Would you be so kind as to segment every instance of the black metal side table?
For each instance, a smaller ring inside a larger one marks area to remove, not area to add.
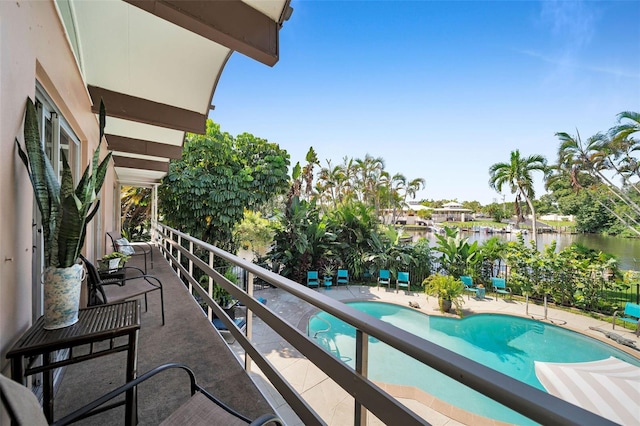
[[[56,330],[44,330],[44,317],[40,317],[24,334],[7,354],[7,358],[11,360],[11,371],[12,379],[24,385],[26,376],[43,372],[43,411],[49,423],[54,421],[53,374],[56,368],[123,351],[127,351],[126,382],[131,381],[136,377],[137,365],[137,345],[140,323],[139,300],[91,307],[79,310],[79,321],[71,326]],[[133,389],[126,393],[125,401],[126,425],[135,425],[137,416],[135,392]],[[52,357],[53,352],[69,348],[68,358],[55,362]],[[25,365],[25,359],[42,355],[42,365],[38,366]],[[126,343],[115,343],[114,338],[126,336]],[[119,402],[104,408],[108,409],[124,404]],[[98,349],[96,343],[110,341],[108,345],[101,345]],[[88,348],[79,348],[88,344]]]

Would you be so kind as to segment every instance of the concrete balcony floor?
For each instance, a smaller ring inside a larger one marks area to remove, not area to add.
[[[141,298],[141,326],[138,343],[137,370],[139,375],[159,365],[170,362],[184,363],[194,370],[199,384],[236,410],[253,419],[273,410],[228,347],[224,340],[213,327],[164,258],[155,250],[153,269],[149,265],[148,273],[157,277],[162,281],[164,290],[166,325],[162,326],[159,290],[148,294],[148,312],[144,311],[144,298]],[[58,419],[124,383],[126,362],[125,353],[118,353],[68,366],[55,397],[55,418]],[[138,416],[140,425],[157,425],[189,397],[189,386],[186,373],[177,371],[168,371],[148,380],[138,387]],[[84,420],[77,424],[94,425],[113,425],[124,424],[124,407],[122,406]],[[127,265],[142,267],[143,262],[135,256]]]

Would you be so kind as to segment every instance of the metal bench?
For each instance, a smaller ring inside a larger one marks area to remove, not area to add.
[[[620,319],[623,323],[623,327],[625,327],[625,323],[637,324],[636,335],[640,336],[640,305],[635,303],[627,302],[624,311],[615,311],[613,315],[613,329],[615,329],[616,319]],[[617,315],[622,314],[619,316]]]

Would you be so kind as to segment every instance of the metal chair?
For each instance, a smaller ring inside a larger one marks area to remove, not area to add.
[[[381,270],[379,271],[378,282],[378,287],[382,284],[387,285],[389,288],[390,282],[390,271],[388,270]]]
[[[398,292],[400,287],[401,288],[406,288],[407,291],[409,291],[410,287],[409,272],[398,272],[398,275],[396,281],[396,292]]]
[[[475,298],[477,294],[477,290],[478,289],[474,288],[473,280],[471,276],[460,276],[460,279],[464,286],[464,291],[468,293],[473,293]],[[468,294],[468,299],[470,299],[470,294]]]
[[[155,368],[58,420],[51,424],[61,426],[73,423],[100,413],[108,409],[105,404],[159,373],[171,369],[179,369],[185,371],[189,376],[191,397],[160,424],[165,425],[186,424],[193,425],[227,425],[246,424],[261,426],[270,424],[277,425],[284,425],[283,421],[277,416],[271,413],[263,415],[252,421],[247,417],[239,413],[218,399],[206,390],[197,384],[194,372],[185,365],[176,363],[168,363]],[[0,374],[1,402],[11,420],[11,424],[37,426],[48,424],[41,407],[36,397],[28,388]]]
[[[504,278],[492,277],[491,279],[494,293],[496,294],[496,301],[499,294],[502,294],[505,299],[507,295],[511,299],[512,292],[510,288],[506,286],[506,282]]]
[[[113,232],[106,232],[112,243],[113,250],[131,256],[144,256],[144,273],[147,274],[147,254],[150,258],[151,267],[153,270],[153,245],[148,242],[131,242],[124,238],[121,233],[111,231]]]
[[[344,284],[348,287],[349,281],[349,279],[348,270],[344,269],[338,269],[337,274],[337,279],[336,281],[337,285]]]
[[[145,274],[142,269],[135,267],[125,267],[120,270],[122,272],[118,276],[111,278],[103,276],[101,277],[96,267],[82,255],[79,256],[85,265],[87,270],[88,298],[88,305],[92,306],[127,300],[143,295],[145,299],[145,312],[148,308],[147,293],[158,290],[160,291],[160,295],[162,316],[162,324],[165,325],[165,320],[163,290],[161,281],[156,277],[151,275]]]
[[[307,274],[307,286],[310,287],[319,287],[319,284],[318,271],[308,271]]]

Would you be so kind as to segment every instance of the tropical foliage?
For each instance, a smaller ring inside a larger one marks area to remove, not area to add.
[[[121,209],[121,225],[122,235],[126,237],[129,241],[142,241],[149,240],[149,236],[151,213],[151,188],[128,186],[123,186],[120,193]]]
[[[523,294],[539,299],[549,296],[555,303],[566,306],[575,306],[588,310],[594,310],[612,313],[617,306],[604,300],[603,292],[619,290],[624,283],[616,261],[612,256],[574,244],[557,253],[555,242],[539,251],[526,244],[521,235],[516,242],[509,243],[505,252],[505,259],[510,271],[508,278],[509,283],[515,294]]]
[[[181,160],[173,160],[159,190],[159,207],[166,223],[171,226],[221,248],[233,249],[232,228],[244,218],[245,209],[257,209],[274,196],[286,192],[288,184],[287,168],[289,164],[289,155],[277,145],[245,133],[234,138],[211,120],[207,120],[206,135],[187,134]]]
[[[423,281],[424,289],[425,293],[429,296],[437,297],[441,312],[447,311],[446,302],[449,302],[455,306],[457,314],[462,315],[462,306],[464,302],[462,295],[464,291],[464,286],[459,279],[449,275],[434,274],[430,276]]]
[[[618,221],[633,235],[640,236],[640,164],[637,159],[640,149],[640,113],[627,111],[618,114],[618,124],[605,133],[599,133],[583,141],[578,132],[574,135],[563,132],[555,133],[560,142],[558,152],[557,175],[567,174],[571,189],[577,192],[588,192],[591,196],[589,202],[596,205]],[[619,178],[620,184],[614,183]],[[606,222],[599,226],[606,227]]]
[[[479,256],[480,253],[477,240],[470,244],[468,238],[462,238],[457,228],[444,227],[445,235],[436,234],[437,246],[433,249],[442,254],[440,261],[442,268],[450,275],[457,278],[463,275],[474,275],[475,265],[481,260]]]
[[[264,218],[260,212],[245,210],[243,220],[234,227],[233,234],[236,244],[247,250],[251,249],[258,254],[265,250],[271,242],[275,233],[276,223]]]

